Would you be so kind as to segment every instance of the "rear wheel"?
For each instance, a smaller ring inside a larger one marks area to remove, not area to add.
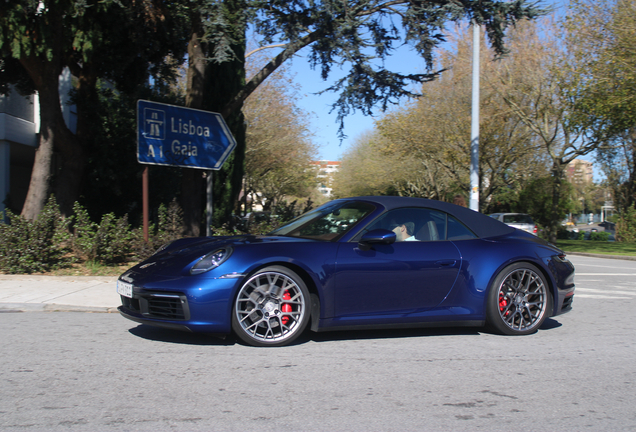
[[[238,292],[234,305],[232,316],[232,326],[235,333],[239,338],[248,344],[255,346],[281,346],[289,344],[301,334],[307,325],[310,315],[309,305],[310,301],[309,291],[301,278],[294,272],[287,268],[278,266],[273,266],[260,270],[247,280]]]
[[[548,316],[551,305],[551,297],[546,280],[537,267],[529,263],[514,263],[503,269],[496,278],[490,290],[488,298],[487,319],[491,327],[500,333],[507,335],[524,335],[536,332]]]

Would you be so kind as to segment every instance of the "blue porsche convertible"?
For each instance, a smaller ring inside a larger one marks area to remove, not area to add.
[[[312,331],[427,326],[488,326],[494,331],[508,335],[525,335],[536,331],[546,319],[571,310],[574,292],[574,268],[562,251],[538,237],[508,226],[490,217],[453,204],[425,199],[397,197],[357,197],[332,201],[302,215],[267,235],[245,235],[228,237],[187,238],[172,242],[120,276],[116,286],[123,302],[118,311],[125,317],[140,323],[188,331],[225,335],[233,333],[245,343],[256,346],[281,346],[291,343],[309,326]]]

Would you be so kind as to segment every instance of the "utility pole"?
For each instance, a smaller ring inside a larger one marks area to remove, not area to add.
[[[470,202],[470,210],[479,211],[479,98],[480,100],[479,89],[480,59],[480,29],[477,23],[473,20],[473,37],[472,82],[472,99],[471,122],[471,141],[470,152],[471,156],[470,179],[471,183]]]

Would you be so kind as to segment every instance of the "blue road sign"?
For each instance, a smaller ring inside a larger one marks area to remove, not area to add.
[[[137,109],[138,129],[138,145],[137,154],[139,163],[146,164],[198,168],[212,170],[219,170],[227,158],[237,145],[235,140],[221,115],[216,113],[154,102],[139,100]]]

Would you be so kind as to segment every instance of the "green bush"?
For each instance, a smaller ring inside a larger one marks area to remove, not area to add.
[[[557,239],[560,239],[565,240],[570,239],[571,235],[571,232],[569,231],[564,227],[559,227],[559,229],[557,231]]]
[[[211,236],[232,236],[239,235],[250,234],[250,232],[240,231],[233,227],[228,224],[226,224],[220,227],[212,227],[211,232]]]
[[[76,202],[73,208],[74,214],[73,219],[73,234],[72,239],[73,251],[76,256],[86,261],[93,261],[108,265],[129,261],[133,237],[126,216],[117,219],[111,212],[103,216],[99,224],[92,222],[89,217],[87,210]]]
[[[68,221],[64,219],[54,198],[51,197],[35,221],[30,221],[7,210],[6,215],[8,223],[0,223],[0,272],[18,274],[40,272],[44,272],[67,266],[74,260],[66,256],[69,251]]]
[[[636,209],[633,204],[632,206],[628,208],[625,212],[621,213],[616,220],[616,240],[620,242],[636,242]]]
[[[157,215],[157,224],[150,224],[149,229],[148,242],[144,241],[143,228],[138,228],[131,233],[133,241],[134,258],[137,260],[143,260],[149,257],[161,246],[183,237],[183,211],[174,198],[167,208],[164,204],[160,204]]]
[[[269,221],[264,221],[253,225],[249,227],[250,234],[259,235],[263,235],[268,233],[279,227],[280,225],[277,220],[273,219]]]
[[[95,234],[95,241],[96,247],[95,260],[105,264],[113,264],[126,262],[130,260],[132,236],[128,222],[127,215],[121,218],[116,218],[114,214],[110,213],[103,216],[101,221]]]
[[[65,219],[61,214],[53,196],[51,197],[43,210],[35,221],[30,221],[7,211],[8,224],[0,223],[0,272],[17,274],[24,273],[44,272],[68,266],[73,263],[80,261],[94,267],[142,260],[150,256],[160,247],[183,236],[183,213],[175,199],[167,206],[162,204],[158,209],[156,223],[149,226],[149,239],[145,242],[142,228],[130,229],[127,216],[118,219],[113,213],[104,214],[99,223],[92,222],[87,211],[80,203],[75,203],[72,216]],[[280,208],[285,216],[250,226],[250,234],[262,234],[272,231],[284,220],[296,216],[298,212],[295,201]],[[234,235],[238,234],[231,226],[215,230],[214,235]],[[310,200],[303,210],[308,210],[312,204]]]
[[[157,229],[154,238],[155,242],[161,243],[160,246],[166,243],[171,242],[183,236],[183,212],[175,198],[167,208],[164,204],[159,205],[157,220],[158,218]]]
[[[74,255],[83,260],[93,260],[95,252],[94,237],[95,232],[97,229],[97,225],[91,221],[87,210],[78,203],[74,203],[73,211],[74,215],[70,219],[73,225],[72,248]]]
[[[158,212],[156,225],[151,225],[149,240],[145,243],[142,228],[132,230],[126,216],[118,218],[112,213],[105,214],[99,223],[92,222],[87,210],[77,202],[73,208],[73,216],[65,219],[60,212],[55,199],[51,197],[43,210],[35,221],[30,221],[7,210],[8,224],[0,223],[0,272],[19,274],[25,273],[44,272],[68,266],[74,262],[83,261],[92,265],[109,265],[144,259],[152,254],[157,248],[182,236],[183,214],[175,199],[169,206],[161,205]]]
[[[608,241],[609,239],[610,234],[607,232],[603,231],[601,232],[591,232],[590,235],[590,240],[593,241]]]

